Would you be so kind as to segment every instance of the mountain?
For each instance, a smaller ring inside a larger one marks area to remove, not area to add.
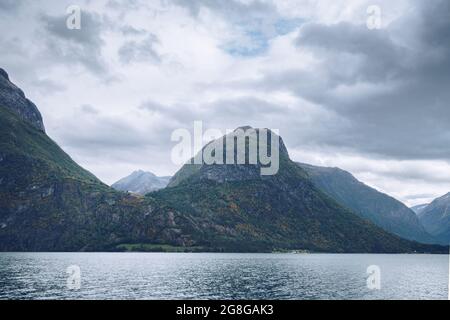
[[[440,240],[440,243],[445,244],[450,244],[450,193],[436,199],[427,206],[420,212],[418,216],[421,222],[429,233],[433,235]]]
[[[420,204],[422,205],[417,205],[410,208],[410,209],[416,213],[416,215],[418,215],[430,204]]]
[[[316,186],[322,191],[336,201],[362,217],[371,221],[385,230],[404,238],[421,242],[433,242],[433,238],[427,233],[414,212],[399,201],[366,185],[358,180],[348,172],[338,168],[321,167],[304,164],[299,164],[308,174]]]
[[[278,174],[271,176],[261,176],[262,164],[219,165],[185,165],[171,180],[171,187],[149,193],[145,197],[117,191],[101,182],[92,174],[79,166],[46,134],[35,105],[28,101],[23,94],[15,95],[17,106],[11,100],[11,88],[18,88],[11,83],[3,69],[0,73],[0,99],[9,105],[0,105],[0,251],[82,251],[159,250],[236,251],[263,251],[301,249],[325,252],[447,252],[445,247],[424,245],[402,239],[386,232],[342,207],[315,187],[305,171],[290,160],[286,149],[281,139],[270,140],[270,144],[279,140],[280,161]],[[214,141],[205,147],[216,146]],[[257,148],[267,148],[264,143]]]
[[[125,242],[146,241],[183,244],[190,236],[180,236],[172,227],[173,212],[160,212],[151,200],[118,192],[102,183],[93,175],[79,166],[53,141],[46,135],[39,112],[33,103],[27,100],[20,89],[11,83],[5,71],[1,70],[0,77],[0,251],[56,251],[107,250],[114,249],[116,245]]]
[[[27,122],[40,131],[45,132],[45,130],[41,114],[35,104],[26,98],[22,90],[20,89],[11,82],[10,83],[9,77],[5,70],[0,68],[0,106],[8,109],[12,111],[16,114],[22,119]]]
[[[301,249],[325,252],[405,252],[417,250],[421,245],[405,240],[386,232],[369,221],[360,217],[342,206],[319,190],[310,179],[306,171],[291,160],[281,138],[279,138],[279,172],[272,176],[264,176],[260,174],[261,164],[234,164],[207,165],[203,163],[197,164],[188,163],[181,168],[171,180],[167,188],[154,192],[150,196],[186,217],[191,216],[196,220],[194,233],[198,243],[209,245],[238,248],[245,244],[246,250],[260,250],[264,248]],[[226,138],[221,138],[209,144],[220,146]],[[268,147],[258,145],[258,149]],[[244,134],[240,131],[234,135]]]
[[[163,176],[164,177],[159,177],[150,172],[145,172],[141,170],[138,170],[126,177],[121,179],[112,185],[111,187],[119,191],[130,192],[143,195],[150,192],[161,189],[166,187],[171,177]]]

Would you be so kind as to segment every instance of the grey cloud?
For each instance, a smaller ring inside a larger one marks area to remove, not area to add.
[[[85,104],[80,107],[82,112],[87,113],[85,114],[90,114],[95,115],[99,113],[99,112],[96,108],[91,105],[87,104]]]
[[[64,142],[64,145],[72,149],[78,150],[82,150],[91,154],[100,152],[114,153],[126,150],[139,150],[155,143],[155,140],[146,132],[140,130],[133,125],[125,122],[119,117],[103,117],[94,113],[83,110],[84,116],[95,117],[95,122],[89,123],[85,123],[83,131],[78,130],[76,125],[69,125],[59,131],[57,138]]]
[[[328,80],[332,81],[332,85],[345,84],[352,84],[361,81],[377,82],[395,78],[398,73],[404,72],[403,59],[406,50],[392,41],[387,33],[381,30],[370,30],[364,25],[355,25],[348,23],[340,23],[336,25],[329,26],[313,23],[303,25],[297,40],[297,45],[301,47],[305,46],[313,50],[319,57],[327,60],[326,71],[329,77]]]
[[[296,128],[298,135],[309,139],[297,139],[295,146],[316,145],[402,159],[450,159],[450,109],[447,104],[450,99],[450,44],[448,37],[450,26],[449,1],[435,1],[430,3],[415,2],[418,7],[410,12],[418,12],[419,17],[406,14],[391,28],[373,31],[361,26],[341,23],[333,25],[308,24],[301,28],[296,44],[304,50],[309,50],[320,60],[319,64],[310,70],[287,70],[266,74],[264,80],[246,85],[270,91],[288,90],[299,97],[321,106],[331,115],[330,120],[318,119],[316,125],[320,134],[302,132],[309,129],[296,126],[293,119],[291,128]],[[406,43],[401,42],[403,30],[410,30],[413,40]],[[336,126],[336,117],[342,121]]]
[[[31,84],[36,88],[41,91],[45,93],[52,93],[65,91],[67,88],[66,86],[49,79],[43,79],[39,77],[35,78],[37,79],[31,81]]]
[[[277,11],[273,3],[267,1],[253,0],[244,2],[237,0],[221,1],[199,0],[193,0],[189,1],[181,0],[173,0],[167,2],[183,7],[187,8],[192,15],[197,16],[202,8],[206,8],[214,11],[229,19],[236,21],[249,21],[249,17],[262,18],[266,18],[269,16],[273,16]]]
[[[166,106],[160,103],[153,101],[144,101],[139,107],[139,109],[141,109],[149,111],[153,113],[163,113],[167,114],[169,112],[169,108]]]
[[[273,1],[264,1],[256,0],[244,1],[236,0],[220,1],[198,0],[187,1],[181,0],[171,0],[166,3],[182,7],[187,9],[194,18],[198,19],[202,9],[207,9],[228,22],[235,38],[232,37],[229,41],[221,44],[220,48],[231,55],[244,56],[258,55],[265,52],[269,46],[268,41],[281,33],[280,26],[286,26],[289,20],[285,20],[279,13],[276,6]]]
[[[43,58],[49,59],[70,65],[77,63],[82,65],[95,74],[100,75],[104,75],[107,71],[106,63],[103,60],[101,50],[104,42],[101,36],[102,30],[102,22],[101,17],[96,14],[85,11],[81,11],[81,29],[68,29],[66,25],[67,16],[55,16],[43,15],[41,18],[46,32],[43,36],[46,46],[46,51]]]
[[[30,61],[31,57],[30,53],[25,42],[19,37],[14,36],[10,38],[0,38],[0,54],[2,62],[2,67],[6,69],[14,76],[23,78],[30,77],[31,70],[29,70],[27,63]]]
[[[23,1],[21,0],[3,0],[1,1],[0,2],[0,14],[7,14],[12,12],[16,12],[23,3]]]
[[[386,167],[380,166],[379,167],[373,166],[368,169],[367,167],[359,171],[361,172],[368,171],[372,174],[377,174],[381,176],[392,178],[402,181],[409,181],[413,182],[422,181],[432,182],[436,184],[441,183],[448,183],[450,177],[450,173],[446,172],[442,172],[442,168],[445,170],[446,166],[442,166],[442,165],[437,168],[433,168],[432,164],[428,163],[417,164],[413,163],[409,163],[402,166],[390,166]],[[357,169],[357,166],[354,167]]]
[[[141,1],[137,0],[110,0],[106,3],[106,7],[118,10],[124,10],[122,9],[131,10],[138,10],[143,3]]]
[[[50,94],[56,92],[60,92],[66,90],[66,86],[49,78],[46,71],[47,65],[40,63],[30,68],[29,62],[35,60],[35,58],[30,50],[28,49],[27,44],[23,39],[17,37],[13,37],[9,39],[0,39],[0,48],[7,48],[7,50],[0,50],[0,55],[3,66],[19,83],[26,83],[33,90],[39,91],[46,94]]]
[[[213,102],[207,105],[209,108],[213,108],[215,112],[222,116],[225,115],[230,114],[233,116],[241,116],[257,114],[260,116],[265,115],[269,117],[274,114],[278,114],[286,110],[278,104],[269,102],[260,98],[257,98],[253,96],[241,96],[243,97],[229,98],[224,98]]]
[[[130,25],[125,25],[120,28],[120,31],[125,35],[142,35],[146,34],[146,31],[142,29],[138,29]]]
[[[101,45],[103,42],[100,35],[101,31],[101,23],[100,18],[98,15],[85,11],[81,11],[81,22],[80,29],[69,29],[66,24],[67,16],[55,16],[43,15],[42,18],[45,24],[46,29],[52,34],[62,39],[93,47]]]
[[[60,128],[51,136],[80,163],[85,164],[87,168],[95,169],[96,173],[103,172],[107,174],[101,178],[111,183],[127,173],[119,170],[120,168],[132,165],[136,168],[145,168],[164,164],[165,168],[169,167],[173,172],[177,167],[167,160],[170,159],[171,133],[173,129],[170,123],[161,123],[157,125],[138,125],[120,116],[106,116],[99,113],[88,113],[85,107],[80,113],[64,121],[64,126]],[[81,131],[79,123],[83,123]]]
[[[157,63],[161,61],[161,57],[158,53],[155,47],[159,42],[159,39],[153,34],[148,34],[143,40],[137,41],[133,41],[135,40],[125,42],[120,48],[118,52],[119,56],[121,62],[126,64],[134,62],[142,62],[147,61]]]
[[[225,129],[232,129],[242,125],[242,121],[249,121],[255,123],[256,121],[263,122],[264,119],[268,119],[286,112],[286,109],[282,106],[249,96],[230,99],[222,99],[199,105],[184,105],[180,104],[170,105],[165,105],[152,101],[147,101],[142,104],[140,108],[148,111],[153,114],[158,114],[172,120],[178,126],[192,126],[193,121],[202,120],[208,125],[220,128],[225,124],[229,126],[233,125],[233,127],[228,127]]]
[[[413,194],[405,196],[403,197],[407,200],[425,199],[428,199],[436,197],[436,195],[435,194],[427,193],[421,193],[419,194]]]
[[[100,112],[101,107],[88,104],[84,104],[79,107],[74,114],[70,115],[70,120],[66,121],[64,126],[60,127],[55,137],[57,141],[61,141],[63,146],[75,151],[77,154],[81,154],[93,156],[101,152],[108,157],[120,158],[123,159],[125,154],[140,152],[147,150],[160,151],[162,147],[167,146],[170,141],[171,132],[175,128],[172,123],[160,123],[157,127],[146,125],[144,121],[139,125],[128,118],[120,115],[110,115]],[[129,109],[128,114],[138,112],[138,110]],[[79,130],[79,123],[83,123],[83,130]],[[145,120],[145,114],[140,118]]]
[[[420,35],[422,40],[427,44],[434,47],[434,49],[440,48],[447,52],[449,51],[449,45],[447,40],[450,38],[450,31],[449,27],[450,23],[449,16],[450,18],[450,2],[443,0],[436,0],[432,4],[419,2],[422,9],[423,9],[419,25],[417,30]]]

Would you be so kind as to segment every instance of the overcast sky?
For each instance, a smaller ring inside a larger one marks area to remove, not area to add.
[[[231,129],[243,125],[279,129],[293,160],[319,165],[340,167],[349,171],[362,181],[411,205],[423,203],[450,191],[450,0],[415,0],[339,1],[288,0],[270,1],[235,0],[220,1],[202,0],[121,1],[117,0],[91,1],[32,1],[0,0],[0,65],[37,105],[43,115],[47,133],[80,164],[109,184],[137,169],[149,170],[159,175],[172,175],[178,168],[170,160],[172,130],[179,128],[192,129],[194,120],[203,120],[205,128]],[[66,7],[79,4],[81,11],[81,30],[69,30],[66,26]],[[372,30],[367,27],[368,7],[374,3],[381,9],[381,28]]]

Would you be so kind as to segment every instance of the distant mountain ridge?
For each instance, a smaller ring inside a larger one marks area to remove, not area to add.
[[[160,177],[150,172],[146,172],[141,170],[137,170],[128,176],[121,179],[115,183],[110,186],[119,191],[130,192],[139,194],[143,195],[150,192],[161,189],[166,187],[171,177],[167,176]]]
[[[407,239],[423,242],[431,243],[435,240],[427,233],[414,212],[399,201],[370,187],[359,181],[352,175],[348,172],[338,168],[322,167],[299,163],[299,166],[306,170],[315,185],[329,196],[339,203],[345,206],[362,217],[368,219],[385,230],[391,232]]]
[[[436,199],[424,208],[422,210],[418,215],[419,219],[429,233],[433,235],[440,240],[440,243],[445,244],[450,244],[450,193]]]
[[[417,205],[410,208],[412,210],[417,214],[415,215],[420,215],[423,210],[430,204],[420,204],[422,205]]]

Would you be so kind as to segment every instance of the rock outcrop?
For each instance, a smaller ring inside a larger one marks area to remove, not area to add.
[[[20,118],[29,123],[37,129],[45,133],[45,130],[41,114],[35,104],[25,97],[25,95],[21,89],[20,89],[10,81],[9,77],[6,71],[0,68],[0,105],[7,108],[17,114]]]

